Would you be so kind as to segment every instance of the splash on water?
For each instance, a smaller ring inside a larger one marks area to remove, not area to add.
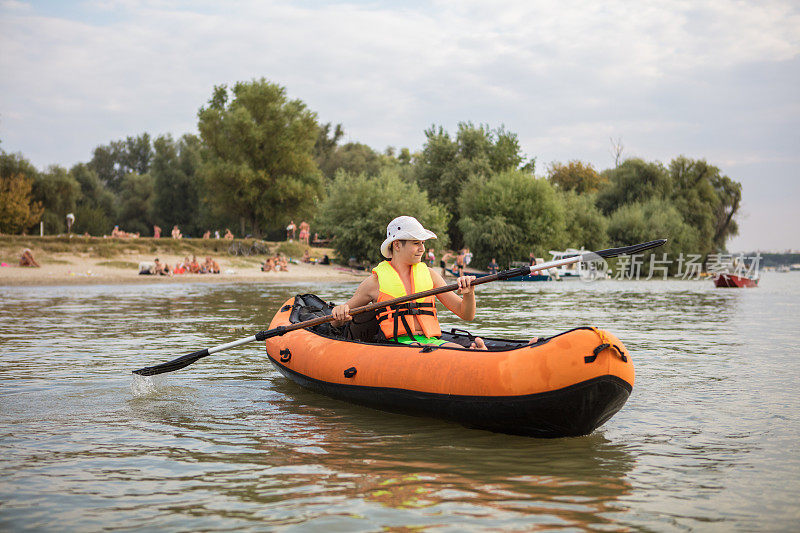
[[[159,376],[144,376],[136,374],[132,374],[131,390],[134,398],[138,398],[156,394],[162,387],[162,378]]]

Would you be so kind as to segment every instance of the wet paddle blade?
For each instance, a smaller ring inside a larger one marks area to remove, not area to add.
[[[597,255],[603,258],[611,258],[623,255],[631,255],[664,245],[667,241],[667,239],[660,239],[631,246],[602,250],[597,252],[592,252],[583,255]]]
[[[185,355],[168,362],[132,371],[132,373],[144,376],[150,376],[173,371],[181,369],[191,364],[204,357],[209,355],[209,350],[207,349],[202,350]]]

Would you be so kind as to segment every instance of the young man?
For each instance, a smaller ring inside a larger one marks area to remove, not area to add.
[[[381,254],[388,259],[373,269],[372,275],[360,284],[353,297],[344,304],[335,307],[332,311],[337,326],[353,318],[348,314],[350,309],[447,285],[441,275],[430,269],[422,260],[425,253],[425,241],[437,236],[424,228],[414,217],[402,216],[390,222],[387,228],[387,237],[381,246]],[[442,346],[464,348],[460,345],[442,340],[434,298],[434,296],[378,310],[379,325],[386,338],[406,344]],[[458,283],[460,296],[452,291],[443,293],[436,296],[447,308],[462,319],[469,321],[474,319],[476,308],[474,289],[471,284],[475,276],[459,276]],[[485,342],[477,337],[470,348],[485,350]]]
[[[455,269],[457,272],[459,277],[463,277],[466,266],[466,249],[461,249],[458,254],[456,258]]]

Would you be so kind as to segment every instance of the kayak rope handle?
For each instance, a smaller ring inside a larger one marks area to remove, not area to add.
[[[592,355],[583,357],[586,364],[594,362],[599,354],[605,349],[612,348],[617,352],[623,362],[627,362],[628,358],[624,353],[621,348],[614,344],[610,343],[604,332],[594,327],[590,328],[600,337],[601,344],[594,348]]]

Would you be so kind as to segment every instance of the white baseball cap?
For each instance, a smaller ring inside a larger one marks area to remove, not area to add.
[[[391,245],[394,240],[426,240],[437,237],[433,232],[426,230],[416,218],[408,216],[400,216],[391,221],[387,227],[387,238],[381,245],[380,250],[383,256],[388,259],[391,258]]]

